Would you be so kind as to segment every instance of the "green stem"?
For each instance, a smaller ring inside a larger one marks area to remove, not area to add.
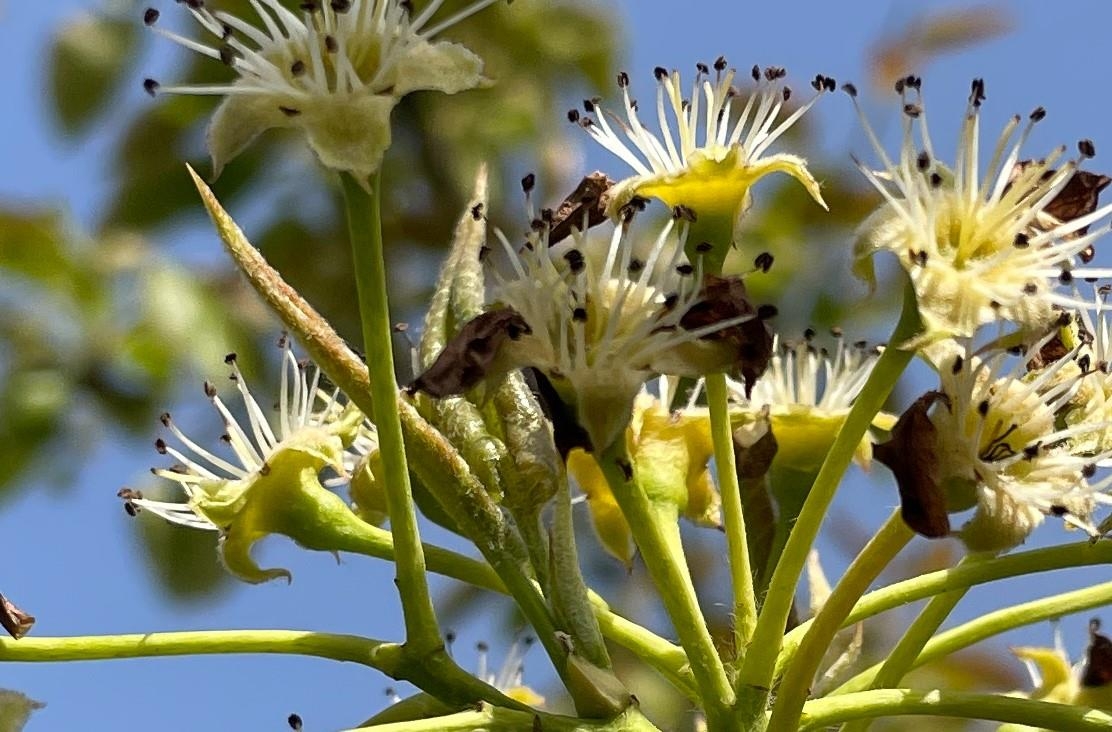
[[[486,732],[522,732],[542,729],[548,732],[656,732],[657,728],[633,707],[615,719],[593,723],[576,718],[533,711],[521,711],[483,705],[480,709],[465,711],[427,719],[420,719],[361,727],[356,729],[377,732],[472,732],[477,729]]]
[[[910,669],[926,644],[968,591],[968,588],[962,588],[934,596],[908,628],[882,664],[870,685],[872,689],[896,687]],[[842,732],[864,732],[869,724],[868,720],[848,724]],[[970,555],[962,559],[959,566],[971,564],[988,557],[984,555]]]
[[[752,637],[757,614],[754,585],[733,442],[733,435],[728,406],[728,393],[724,374],[709,374],[704,378],[709,410],[716,469],[727,542],[728,563],[733,589],[734,641],[735,655],[740,658]]]
[[[732,729],[729,711],[734,695],[722,661],[718,654],[701,610],[679,538],[678,523],[660,515],[638,483],[624,446],[621,439],[598,456],[597,461],[623,514],[628,522],[635,542],[688,658],[695,681],[699,689],[709,730]]]
[[[887,586],[864,596],[843,622],[842,628],[886,611],[939,594],[1005,578],[1066,568],[1112,564],[1112,542],[1085,542],[1021,552],[980,562],[932,572]],[[774,676],[780,676],[783,669],[792,659],[813,621],[808,620],[786,634]]]
[[[1083,707],[990,694],[959,692],[936,689],[923,691],[908,689],[883,689],[818,699],[808,702],[798,730],[822,730],[853,719],[916,715],[941,716],[1023,724],[1036,728],[1086,732],[1109,729],[1112,724],[1112,714]]]
[[[381,227],[381,172],[374,175],[370,194],[352,175],[341,174],[348,221],[365,347],[369,363],[376,364],[369,371],[374,413],[370,415],[377,428],[385,480],[390,525],[396,551],[395,566],[406,631],[406,642],[416,657],[442,647],[442,639],[428,587],[424,554],[422,550],[410,484],[408,464],[397,405],[397,387],[393,357],[392,329],[389,312],[386,272]]]
[[[765,591],[805,501],[815,480],[816,474],[813,469],[801,471],[774,464],[769,476],[770,492],[776,503],[776,516],[772,542],[766,561],[759,574],[761,581],[757,592]]]
[[[750,720],[756,720],[755,714],[762,714],[773,679],[773,671],[798,584],[810,550],[819,531],[835,492],[863,437],[914,354],[898,347],[916,333],[920,324],[914,290],[907,282],[901,315],[890,340],[837,435],[812,487],[771,579],[769,590],[761,610],[751,645],[760,651],[747,654],[738,677],[739,696],[745,696],[741,708]]]
[[[914,669],[986,639],[1015,628],[1103,606],[1112,602],[1112,581],[1097,585],[1056,595],[998,610],[939,634],[928,642],[908,670]],[[854,677],[832,692],[828,696],[848,694],[867,689],[874,681],[881,668],[881,664],[877,664]]]
[[[853,561],[816,616],[780,683],[769,724],[770,730],[795,729],[819,665],[832,640],[857,601],[875,579],[915,534],[905,525],[898,511],[893,513]]]

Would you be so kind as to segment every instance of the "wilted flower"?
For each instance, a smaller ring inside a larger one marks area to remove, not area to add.
[[[1110,502],[1103,490],[1112,478],[1093,481],[1099,456],[1077,454],[1073,439],[1095,428],[1089,424],[1060,430],[1058,417],[1078,389],[1082,374],[1067,370],[1077,351],[1028,374],[1006,373],[1004,352],[982,359],[967,345],[963,352],[954,347],[949,356],[938,360],[942,389],[924,394],[901,416],[892,433],[892,440],[875,447],[876,458],[892,469],[899,485],[904,519],[915,531],[933,538],[950,534],[949,513],[976,507],[974,515],[956,534],[973,551],[999,551],[1021,544],[1046,515],[1054,515],[1094,536],[1097,532],[1090,520],[1097,503]]]
[[[882,249],[894,253],[912,280],[925,331],[916,341],[924,344],[946,337],[972,337],[980,326],[1004,318],[1031,332],[1045,332],[1059,316],[1053,306],[1077,306],[1075,298],[1057,290],[1058,281],[1069,282],[1073,276],[1101,275],[1101,271],[1073,269],[1077,260],[1089,261],[1093,242],[1103,231],[1088,232],[1089,226],[1108,215],[1112,207],[1097,208],[1097,195],[1112,179],[1078,170],[1082,160],[1095,154],[1091,141],[1081,141],[1079,159],[1063,161],[1064,146],[1037,160],[1020,160],[1021,149],[1033,126],[1046,115],[1041,107],[1031,113],[1025,126],[1017,115],[1004,126],[983,176],[980,167],[980,107],[985,98],[983,81],[974,80],[959,139],[956,163],[952,169],[937,160],[927,128],[919,78],[909,76],[896,84],[903,103],[903,142],[896,160],[890,159],[862,115],[862,121],[883,167],[879,172],[859,167],[886,201],[862,226],[856,249],[859,270],[868,280],[873,278],[871,256]]]
[[[656,111],[661,134],[657,138],[640,122],[637,103],[629,96],[629,76],[623,72],[617,77],[623,96],[626,121],[605,112],[598,100],[587,100],[584,105],[589,117],[572,110],[568,118],[582,126],[593,138],[632,167],[636,174],[618,183],[611,192],[610,213],[615,216],[633,197],[659,198],[670,206],[685,206],[700,215],[730,215],[736,222],[751,204],[750,188],[764,175],[775,172],[787,173],[799,181],[816,201],[825,208],[819,186],[801,157],[783,153],[765,155],[769,148],[807,112],[821,93],[834,89],[834,80],[819,75],[812,83],[817,95],[778,122],[792,91],[779,83],[786,73],[781,67],[752,68],[752,77],[758,85],[736,118],[732,117],[738,92],[732,85],[735,73],[721,56],[713,63],[714,79],[708,66],[699,63],[690,98],[682,97],[680,73],[659,67],[654,71],[658,84]]]
[[[748,302],[741,279],[704,276],[700,260],[689,262],[683,252],[688,224],[679,216],[665,223],[654,236],[645,240],[632,233],[633,208],[628,206],[606,242],[588,237],[589,211],[582,212],[581,227],[564,228],[548,210],[536,221],[523,246],[516,247],[499,231],[498,242],[511,264],[509,275],[495,273],[494,308],[465,324],[432,365],[411,387],[437,397],[461,393],[514,368],[534,367],[549,390],[567,406],[586,433],[586,447],[603,451],[621,435],[630,419],[634,400],[645,381],[657,374],[696,376],[716,372],[739,372],[751,383],[763,371],[771,341],[761,319],[773,315],[773,310],[755,310]],[[564,239],[553,236],[558,226]]]
[[[1055,632],[1055,647],[1018,647],[1011,650],[1026,666],[1031,676],[1033,688],[1030,692],[1014,692],[1010,695],[1063,704],[1073,704],[1112,712],[1112,640],[1099,633],[1100,621],[1094,618],[1089,624],[1090,642],[1085,658],[1072,665],[1064,647],[1060,634]],[[1037,728],[1016,724],[1009,724],[998,727],[998,732],[1034,732]]]
[[[785,343],[776,335],[768,369],[754,385],[750,396],[746,398],[742,384],[728,379],[728,386],[734,403],[741,407],[743,420],[752,421],[766,406],[778,449],[775,460],[796,470],[813,470],[820,466],[877,360],[878,349],[869,349],[863,341],[847,346],[839,329],[832,332],[835,342],[834,353],[814,347],[815,331],[807,330],[802,339],[794,343]],[[866,434],[857,452],[858,462],[867,467],[871,458],[872,438]],[[874,427],[886,430],[891,428],[896,419],[882,411],[873,420]]]
[[[663,377],[659,381],[660,399],[644,390],[638,395],[625,437],[632,468],[638,477],[639,486],[657,506],[667,505],[697,525],[720,527],[720,499],[708,466],[713,454],[709,411],[692,403],[681,409],[671,410],[665,404],[670,402],[670,381]],[[582,449],[575,449],[568,456],[568,471],[585,494],[595,530],[605,549],[628,567],[632,562],[636,549],[629,525],[611,492],[607,479],[593,457]]]
[[[120,493],[130,513],[142,508],[170,522],[195,528],[221,531],[221,557],[232,574],[252,583],[290,575],[285,569],[259,569],[250,556],[251,545],[269,533],[291,533],[290,521],[304,523],[311,510],[322,501],[331,504],[341,500],[322,485],[322,474],[328,469],[344,482],[355,457],[348,450],[361,431],[368,429],[364,416],[354,405],[339,402],[339,391],[327,392],[320,385],[321,374],[294,359],[287,338],[282,338],[283,366],[276,420],[268,417],[248,388],[232,353],[225,359],[232,369],[231,378],[240,394],[248,418],[244,425],[232,415],[209,381],[204,389],[225,425],[223,439],[235,457],[226,459],[200,446],[180,430],[167,412],[160,419],[180,447],[159,438],[156,443],[158,451],[179,461],[174,467],[151,470],[154,474],[178,484],[188,500],[184,503],[153,500],[127,489]]]
[[[400,98],[413,91],[430,90],[453,94],[482,84],[482,60],[460,44],[429,39],[497,0],[474,0],[448,19],[431,23],[444,0],[431,0],[415,18],[403,0],[340,0],[300,3],[301,14],[289,10],[278,0],[258,0],[251,3],[258,16],[258,25],[226,12],[208,10],[202,0],[189,0],[185,4],[197,22],[217,39],[209,45],[157,27],[158,10],[147,9],[144,20],[154,31],[188,49],[222,62],[233,69],[238,77],[230,83],[162,86],[150,78],[143,83],[148,92],[224,96],[207,131],[215,175],[264,131],[275,128],[296,128],[304,132],[310,146],[325,166],[364,178],[377,170],[391,141],[390,114]]]

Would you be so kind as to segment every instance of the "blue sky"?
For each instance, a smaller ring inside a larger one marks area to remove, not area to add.
[[[147,444],[103,440],[69,492],[57,492],[32,484],[0,510],[0,536],[8,556],[0,588],[37,615],[36,635],[52,635],[246,627],[299,628],[351,632],[389,639],[399,638],[399,611],[387,564],[299,552],[276,540],[262,550],[263,562],[292,568],[293,585],[240,586],[202,603],[176,604],[157,592],[136,549],[135,530],[113,498],[116,488],[143,473],[155,456]],[[189,732],[199,729],[283,729],[287,713],[300,712],[312,731],[351,726],[382,705],[389,681],[365,669],[303,658],[183,658],[61,665],[0,665],[0,688],[15,688],[48,703],[28,729],[148,729]],[[1096,169],[1105,169],[1109,109],[1104,52],[1112,5],[1075,2],[1046,3],[1031,1],[1003,5],[1016,24],[1012,33],[968,51],[945,56],[921,70],[939,154],[951,153],[971,77],[987,78],[986,131],[1000,126],[1009,115],[1043,105],[1051,112],[1031,142],[1035,151],[1090,136],[1097,144]],[[622,67],[641,89],[651,90],[650,70],[657,65],[686,69],[722,54],[743,69],[755,62],[786,66],[800,86],[818,71],[843,80],[865,80],[869,45],[885,31],[911,21],[920,8],[968,7],[962,4],[877,2],[844,3],[624,0],[613,7],[622,20],[628,53]],[[50,31],[60,22],[94,5],[77,0],[54,0],[48,3],[0,3],[0,63],[4,69],[5,122],[0,141],[0,199],[61,205],[80,223],[89,223],[106,195],[110,135],[99,135],[79,146],[62,139],[47,112],[41,69]],[[868,154],[847,99],[837,94],[817,106],[824,150],[848,160],[848,150]],[[838,498],[843,508],[881,516],[896,501],[882,474],[871,481],[856,481]],[[968,618],[1009,597],[1032,596],[1020,582],[994,593],[973,593],[955,617]],[[466,649],[478,640],[491,640],[498,660],[500,641],[481,623],[459,632],[464,664],[472,662]],[[1109,568],[1092,568],[1070,575],[1073,586],[1112,579]],[[1010,643],[1048,643],[1051,634],[1045,625],[1008,637]],[[1083,647],[1085,618],[1075,618],[1065,626],[1074,653]],[[137,84],[106,124],[125,120],[127,106],[144,103]],[[220,253],[216,238],[192,234],[204,249],[200,256],[211,261]],[[588,169],[616,165],[597,151],[585,149]],[[1055,524],[1046,526],[1035,543],[1066,540]],[[866,105],[882,119],[894,110],[873,99]],[[539,678],[547,674],[540,653],[527,662]],[[1061,582],[1038,578],[1040,592],[1052,591]]]

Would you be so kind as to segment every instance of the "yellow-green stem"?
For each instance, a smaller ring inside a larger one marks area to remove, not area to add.
[[[932,661],[946,656],[976,643],[1014,628],[1103,606],[1112,603],[1112,581],[1098,585],[1068,592],[998,610],[939,634],[928,642],[909,669],[914,669]],[[877,664],[849,680],[828,696],[850,694],[869,688],[882,666]]]
[[[617,503],[630,526],[635,542],[688,658],[693,676],[701,696],[709,730],[733,729],[729,709],[735,699],[732,688],[700,608],[680,540],[676,520],[662,519],[638,483],[624,446],[620,440],[599,455],[598,461]]]
[[[342,173],[342,177],[365,347],[368,362],[374,414],[370,415],[377,427],[385,481],[387,504],[396,555],[397,584],[403,610],[407,643],[416,657],[440,647],[442,640],[428,588],[425,561],[419,535],[397,402],[397,387],[393,357],[393,332],[390,319],[381,224],[381,173],[375,173],[370,193],[351,175]]]
[[[958,692],[944,690],[880,689],[833,697],[826,697],[808,702],[799,727],[791,730],[823,730],[854,719],[918,715],[940,716],[1017,723],[1066,732],[1093,732],[1112,728],[1112,714],[1083,707],[989,694]]]
[[[757,613],[752,570],[749,552],[733,443],[733,436],[728,407],[728,394],[724,374],[711,374],[704,377],[709,410],[716,468],[727,542],[728,564],[732,582],[735,655],[740,658],[751,638],[756,622]]]
[[[905,286],[903,309],[888,346],[879,359],[841,428],[827,455],[774,571],[768,593],[761,609],[751,645],[756,651],[746,655],[738,677],[739,708],[748,723],[755,723],[756,715],[763,714],[773,677],[774,668],[798,583],[811,548],[823,522],[828,508],[861,440],[914,354],[898,348],[918,331],[920,324],[914,290],[909,281]]]
[[[819,665],[832,640],[857,601],[875,579],[914,535],[897,512],[893,513],[853,561],[818,612],[792,661],[788,666],[779,686],[769,725],[772,730],[784,730],[795,729]]]
[[[884,661],[871,683],[869,688],[875,689],[896,687],[911,668],[925,645],[968,591],[967,587],[934,596],[908,628]],[[848,723],[842,732],[864,732],[870,724],[869,719]],[[985,555],[972,555],[963,558],[959,566],[971,564],[989,557]]]

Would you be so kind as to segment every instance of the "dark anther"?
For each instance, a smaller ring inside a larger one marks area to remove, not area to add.
[[[697,72],[702,75],[709,75],[709,68],[706,63],[701,62],[697,62],[696,65]]]
[[[155,447],[157,452],[164,455],[167,454],[167,443],[162,438],[158,438],[155,442]]]
[[[481,220],[483,213],[484,204],[480,202],[474,205],[471,209],[471,215],[474,220]]]
[[[774,261],[773,255],[769,252],[762,252],[754,259],[754,266],[762,272],[767,273],[773,265]]]
[[[331,0],[330,6],[334,12],[341,14],[348,12],[351,8],[353,4],[351,0]]]
[[[809,327],[804,330],[804,336],[805,340],[809,342],[813,340],[816,335],[816,329]]]
[[[628,272],[632,275],[637,273],[641,271],[644,267],[644,262],[636,258],[632,258],[628,266]]]
[[[704,241],[696,245],[695,250],[697,253],[704,254],[709,252],[713,250],[713,246],[710,242]]]
[[[304,74],[307,68],[305,62],[301,60],[295,60],[290,67],[291,76],[298,77]]]
[[[297,109],[285,106],[279,106],[279,110],[287,117],[295,117],[301,114],[301,111]]]
[[[713,66],[716,71],[721,72],[726,69],[728,64],[726,58],[723,56],[719,56],[714,62]]]
[[[585,307],[577,307],[573,309],[572,315],[572,319],[577,322],[586,322],[588,318],[588,313]]]
[[[925,172],[930,166],[931,161],[930,156],[926,151],[921,151],[917,157],[917,166],[919,170]]]
[[[1025,232],[1018,232],[1015,236],[1013,243],[1013,246],[1020,249],[1027,248],[1030,242],[1030,238]]]
[[[775,305],[767,304],[758,306],[757,311],[757,318],[762,321],[770,319],[774,317],[778,314],[778,310]]]
[[[1094,476],[1096,472],[1097,468],[1096,464],[1090,463],[1083,466],[1082,471],[1082,475],[1086,478],[1090,478]]]
[[[1024,294],[1030,295],[1034,295],[1038,293],[1038,287],[1037,283],[1031,282],[1024,285],[1023,290]]]
[[[679,295],[675,293],[670,293],[664,298],[663,306],[665,310],[670,310],[675,307],[679,299]]]
[[[908,117],[917,118],[922,114],[922,108],[917,104],[909,103],[904,105],[903,110]]]
[[[1064,506],[1056,504],[1051,506],[1049,510],[1052,516],[1060,517],[1066,515],[1069,513],[1068,509]]]
[[[1091,158],[1095,157],[1095,146],[1091,139],[1083,139],[1078,142],[1078,149],[1082,157],[1087,158]]]
[[[937,188],[941,186],[943,181],[942,176],[936,172],[931,174],[930,179],[930,183],[933,188]]]
[[[206,396],[210,398],[214,398],[217,393],[215,385],[209,381],[205,381],[203,387],[204,392]]]
[[[152,26],[157,22],[160,16],[160,13],[157,9],[149,8],[144,11],[143,21],[146,26]]]
[[[622,71],[617,74],[617,80],[619,87],[623,89],[629,87],[630,82],[629,74],[624,71]]]
[[[681,275],[686,276],[691,275],[694,271],[694,267],[689,263],[684,263],[676,266],[676,271]]]
[[[760,70],[759,65],[754,64],[751,70],[751,75],[754,81],[759,82],[761,78],[761,74]]]
[[[521,179],[521,185],[524,192],[528,194],[534,189],[536,181],[535,173],[529,173]]]
[[[584,110],[588,113],[594,113],[596,110],[597,102],[592,99],[584,99],[582,103]]]
[[[237,354],[233,352],[227,354],[224,358],[225,364],[232,364],[236,362],[237,358]]]
[[[220,47],[219,52],[220,59],[222,63],[228,66],[234,66],[236,60],[240,55],[238,51],[231,46],[225,44]]]
[[[980,107],[982,103],[986,98],[984,80],[981,78],[976,78],[971,83],[970,103],[975,107]]]
[[[842,85],[841,89],[847,94],[851,97],[856,98],[858,94],[858,90],[854,84],[847,82]]]
[[[295,732],[300,732],[303,728],[303,722],[301,717],[298,714],[294,713],[288,716],[287,721],[290,728]],[[333,7],[337,4],[337,0],[332,3]],[[348,3],[348,7],[350,7],[350,3]],[[341,10],[336,12],[342,12]]]
[[[785,86],[782,91],[782,95],[783,101],[787,102],[790,98],[792,93],[790,87]]]
[[[330,35],[325,35],[325,49],[330,53],[336,53],[339,49],[338,42],[334,36]]]
[[[155,96],[160,85],[157,81],[151,78],[148,78],[143,81],[143,88],[149,95],[153,97]]]
[[[694,210],[686,206],[681,205],[673,206],[672,213],[673,219],[680,220],[685,220],[694,224],[697,218]]]
[[[622,458],[616,460],[617,465],[621,471],[626,481],[632,480],[633,476],[633,468],[630,462]]]
[[[574,123],[579,123],[580,119],[580,114],[578,110],[573,108],[567,112],[567,118],[569,122]]]
[[[662,81],[664,79],[668,77],[668,71],[664,67],[658,66],[654,68],[654,76],[658,81]]]
[[[955,357],[955,358],[951,367],[951,372],[956,375],[961,372],[964,366],[964,360],[963,356],[959,355]]]
[[[1045,107],[1039,106],[1032,111],[1029,116],[1029,120],[1032,122],[1038,122],[1044,119],[1047,113]]]
[[[1068,270],[1062,270],[1059,275],[1058,279],[1060,283],[1066,285],[1071,283],[1073,279],[1072,273]]]
[[[983,417],[987,415],[990,408],[990,404],[988,400],[982,400],[977,406],[977,410],[979,415]]]

